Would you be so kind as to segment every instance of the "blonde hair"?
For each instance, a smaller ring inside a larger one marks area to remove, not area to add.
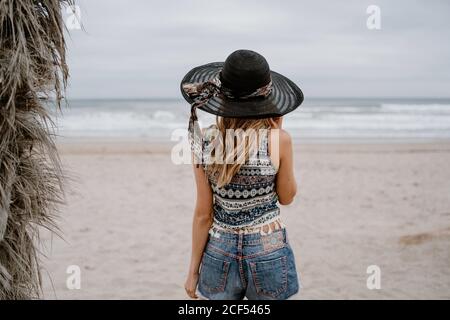
[[[237,118],[217,117],[216,119],[216,124],[217,134],[212,141],[216,146],[221,143],[220,150],[228,149],[220,155],[214,153],[215,160],[205,166],[207,174],[214,179],[217,186],[221,187],[229,183],[242,166],[249,158],[251,154],[257,150],[256,148],[260,145],[260,134],[247,134],[248,132],[259,133],[261,129],[265,129],[267,134],[270,132],[271,126],[270,118],[254,119]],[[233,132],[245,132],[244,139],[238,139],[235,134],[231,137],[226,133],[233,129]],[[232,142],[229,138],[233,138]]]

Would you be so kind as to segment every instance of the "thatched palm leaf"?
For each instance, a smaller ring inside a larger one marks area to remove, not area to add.
[[[38,231],[41,226],[55,230],[54,216],[56,212],[56,204],[62,201],[62,174],[59,160],[51,133],[52,123],[45,105],[51,96],[59,108],[68,73],[65,57],[65,47],[61,9],[61,5],[71,1],[47,0],[42,1],[24,0],[0,0],[0,238],[0,299],[22,299],[39,297],[41,284],[37,250]]]

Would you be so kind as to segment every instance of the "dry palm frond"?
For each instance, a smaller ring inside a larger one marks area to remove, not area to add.
[[[0,299],[27,299],[40,297],[41,285],[37,247],[40,226],[56,231],[55,217],[57,204],[63,200],[62,183],[63,177],[57,152],[51,132],[52,124],[46,104],[50,99],[58,110],[65,87],[68,71],[65,59],[65,47],[61,9],[61,4],[71,4],[71,0],[67,1],[53,0],[0,0]]]

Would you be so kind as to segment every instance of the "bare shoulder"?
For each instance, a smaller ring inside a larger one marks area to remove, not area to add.
[[[292,140],[290,135],[286,130],[282,129],[272,129],[271,132],[271,137],[273,137],[278,138],[280,143],[290,143],[291,141]]]
[[[280,146],[282,150],[285,149],[292,148],[292,140],[291,136],[286,130],[282,129],[280,129],[279,132],[279,136]]]
[[[290,134],[285,130],[280,128],[279,133],[280,153],[280,158],[283,158],[287,156],[292,153],[292,139]]]
[[[283,144],[290,144],[292,143],[292,139],[290,134],[285,130],[283,129],[279,129],[280,142]]]
[[[277,129],[275,130],[271,130],[271,143],[269,143],[269,148],[271,156],[273,162],[277,164],[281,158],[289,157],[292,152],[292,139],[290,134],[286,130],[282,129]]]

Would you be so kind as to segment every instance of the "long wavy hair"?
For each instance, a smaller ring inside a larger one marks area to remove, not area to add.
[[[237,118],[217,117],[215,129],[216,133],[211,140],[215,147],[212,152],[213,161],[205,165],[207,174],[213,178],[217,186],[221,187],[231,182],[232,178],[239,170],[244,163],[253,155],[257,152],[261,137],[261,133],[268,134],[271,127],[271,118],[253,119]]]

